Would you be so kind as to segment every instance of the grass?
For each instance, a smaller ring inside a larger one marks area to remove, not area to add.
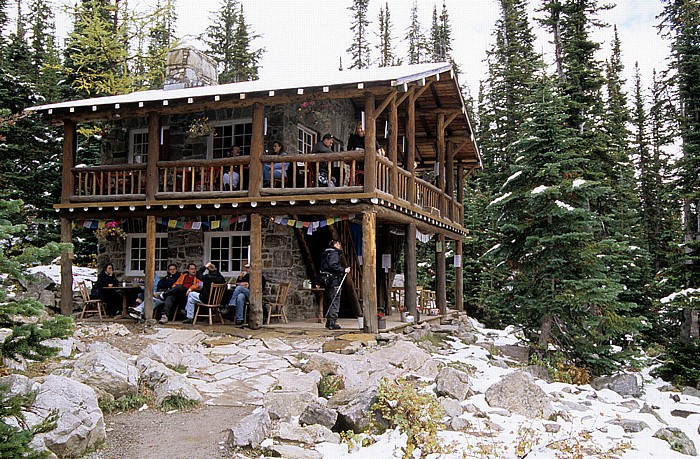
[[[168,397],[164,399],[159,408],[163,411],[167,411],[178,410],[183,411],[190,410],[200,405],[201,402],[195,400],[189,399],[181,395],[174,395]]]
[[[318,384],[318,391],[320,397],[329,398],[336,394],[340,390],[344,389],[344,381],[342,376],[337,375],[329,374],[321,377],[321,378]]]
[[[99,407],[103,413],[111,414],[116,411],[131,411],[139,408],[145,404],[151,406],[153,403],[153,397],[136,392],[131,392],[116,399],[100,399],[98,402]]]

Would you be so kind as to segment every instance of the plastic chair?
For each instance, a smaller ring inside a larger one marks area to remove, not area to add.
[[[79,319],[83,319],[86,313],[93,313],[97,312],[100,321],[102,321],[102,314],[107,315],[104,306],[102,299],[91,299],[89,292],[86,285],[84,281],[78,281],[77,284],[79,288],[83,301],[83,308]]]
[[[269,320],[273,317],[281,318],[286,324],[288,321],[285,310],[285,305],[290,285],[290,281],[280,282],[277,289],[277,293],[274,301],[269,303],[268,308],[267,321],[267,325],[271,324]]]
[[[227,283],[222,283],[220,284],[212,284],[208,299],[208,303],[197,302],[195,305],[195,313],[193,321],[193,325],[195,326],[199,317],[208,317],[209,325],[213,325],[213,311],[215,311],[222,325],[224,321],[220,311],[220,307],[222,302],[224,293],[227,288]]]

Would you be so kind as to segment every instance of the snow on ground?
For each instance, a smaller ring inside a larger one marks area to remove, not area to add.
[[[73,290],[78,292],[77,282],[87,280],[94,281],[97,277],[97,270],[94,268],[86,268],[73,266]],[[45,265],[33,267],[27,270],[33,274],[38,272],[42,272],[54,281],[59,286],[61,282],[61,268],[60,264],[53,264],[49,265]]]
[[[579,386],[561,383],[548,383],[538,379],[534,380],[551,398],[555,411],[563,413],[554,421],[527,418],[486,404],[484,392],[503,376],[517,370],[493,366],[494,359],[484,347],[452,340],[452,352],[445,354],[434,354],[433,359],[444,362],[463,362],[476,368],[476,374],[471,378],[474,395],[461,403],[463,408],[470,405],[487,414],[492,423],[502,427],[501,431],[489,428],[485,419],[466,411],[461,416],[471,423],[470,433],[447,431],[439,433],[445,444],[452,444],[453,451],[442,456],[430,455],[432,459],[443,458],[448,459],[481,458],[498,459],[526,457],[532,459],[598,458],[643,459],[647,458],[678,459],[689,457],[670,449],[668,442],[652,437],[655,432],[664,427],[678,427],[700,448],[700,398],[658,390],[668,384],[659,379],[651,377],[647,368],[639,374],[643,381],[641,398],[624,397],[608,389],[596,391],[589,385]],[[326,458],[371,459],[401,458],[401,447],[405,446],[406,436],[396,431],[391,431],[380,436],[374,445],[349,452],[346,444],[337,445],[325,443],[315,447]],[[481,329],[480,341],[498,345],[518,344],[517,333],[513,327],[503,330]],[[650,426],[637,433],[626,433],[621,426],[609,423],[619,419],[631,419],[645,422]],[[583,448],[581,457],[576,455],[571,450],[564,452],[548,447],[557,442],[564,442],[575,448]],[[603,456],[605,452],[623,443],[630,443],[631,447],[617,455]],[[661,420],[652,415],[638,412],[645,402],[656,411]],[[695,413],[685,418],[670,415],[672,410],[684,410]],[[547,432],[546,426],[560,425],[559,432]],[[517,445],[523,446],[528,442],[532,443],[517,455]],[[680,402],[673,401],[671,395],[680,395]],[[635,400],[639,408],[633,407]]]

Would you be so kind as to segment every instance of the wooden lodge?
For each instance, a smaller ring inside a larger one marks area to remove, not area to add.
[[[315,317],[316,297],[302,288],[302,280],[315,278],[321,253],[331,237],[344,242],[346,262],[352,269],[343,292],[344,310],[363,314],[366,332],[377,332],[377,310],[389,310],[392,275],[403,251],[406,306],[416,316],[416,234],[432,235],[436,242],[436,303],[446,311],[445,242],[454,240],[456,279],[456,308],[462,311],[462,254],[464,180],[482,164],[458,83],[450,65],[444,63],[345,71],[319,75],[291,75],[280,81],[262,80],[207,86],[207,58],[187,48],[174,57],[182,67],[196,58],[205,63],[205,70],[183,71],[170,61],[170,73],[164,89],[44,105],[29,109],[64,128],[61,201],[54,206],[60,217],[62,242],[73,242],[73,227],[86,221],[117,221],[128,234],[127,239],[101,246],[102,261],[112,261],[123,276],[144,278],[146,291],[152,290],[154,275],[165,271],[168,262],[174,260],[184,269],[186,262],[217,262],[224,276],[235,276],[245,261],[251,264],[250,327],[259,328],[263,322],[262,273],[268,281],[285,280],[291,283],[287,311],[293,321]],[[78,126],[97,122],[103,127],[100,165],[90,166],[76,163]],[[358,119],[365,123],[365,150],[346,151],[346,141]],[[337,139],[332,153],[311,153],[312,147],[328,132]],[[264,166],[282,162],[287,177],[263,181]],[[62,313],[72,312],[72,282],[62,282]],[[68,253],[62,257],[62,278],[72,280],[72,258]],[[274,139],[284,143],[287,156],[276,156],[266,148]],[[317,178],[324,167],[331,172],[336,186],[322,186]],[[231,145],[241,146],[242,156],[229,157]],[[146,295],[146,314],[152,314],[150,295]],[[235,187],[230,178],[234,173],[241,178]]]

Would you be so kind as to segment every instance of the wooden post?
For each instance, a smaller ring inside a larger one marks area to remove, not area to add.
[[[365,94],[365,136],[364,169],[364,193],[373,193],[377,190],[376,149],[376,128],[375,105],[375,99],[374,94],[369,92]]]
[[[62,184],[61,203],[69,203],[70,199],[74,192],[74,177],[71,170],[74,166],[74,157],[76,149],[76,125],[71,119],[65,119],[64,122],[63,159],[62,157]]]
[[[464,290],[463,283],[463,242],[461,238],[455,241],[455,253],[459,260],[459,266],[455,266],[455,306],[458,311],[463,312],[464,310],[464,301],[463,294]]]
[[[259,213],[251,213],[250,236],[250,254],[251,258],[250,262],[251,266],[250,271],[250,296],[249,298],[251,311],[251,315],[249,323],[251,329],[258,330],[264,322],[262,305],[263,301],[262,278],[262,219]]]
[[[440,309],[440,314],[446,314],[447,310],[446,291],[446,264],[444,254],[446,250],[445,244],[447,240],[443,234],[439,234],[437,237],[435,254],[436,266],[436,302]]]
[[[364,331],[370,333],[377,333],[378,329],[377,318],[377,284],[376,280],[377,276],[376,272],[377,268],[376,255],[376,212],[368,212],[363,214],[362,225],[363,250],[362,259],[363,276],[362,283],[362,289],[364,325]]]
[[[459,220],[460,224],[464,226],[464,183],[465,177],[464,170],[464,166],[460,164],[457,171],[457,200],[462,206],[460,211]]]
[[[453,221],[459,217],[453,214],[454,207],[452,204],[455,199],[454,190],[454,184],[455,180],[454,173],[454,144],[448,141],[447,145],[445,169],[445,192],[448,198],[447,203],[448,216]]]
[[[414,207],[416,201],[415,190],[415,155],[416,151],[415,140],[415,124],[416,120],[415,105],[415,92],[411,92],[408,98],[407,114],[406,133],[408,148],[406,163],[406,171],[410,174],[408,184],[407,197],[410,207]]]
[[[149,201],[155,200],[155,196],[158,190],[158,183],[159,181],[157,163],[159,159],[160,143],[160,115],[156,112],[148,112],[148,149],[146,175],[146,200]],[[144,295],[145,299],[151,295]],[[146,275],[146,281],[148,281],[148,275]]]
[[[447,206],[445,192],[445,142],[445,113],[438,113],[437,120],[437,162],[438,166],[436,170],[438,174],[436,178],[436,185],[441,191],[438,208],[439,208],[441,217],[446,217],[446,208]]]
[[[156,255],[156,217],[149,214],[146,218],[146,261],[144,287],[144,317],[147,319],[153,319],[153,297]],[[150,163],[150,147],[149,143],[149,151],[148,160]]]
[[[394,198],[398,198],[398,182],[399,178],[398,157],[397,151],[398,147],[398,107],[396,101],[396,94],[394,94],[389,105],[388,130],[388,159],[392,162],[391,179],[391,191]]]
[[[415,319],[417,324],[420,318],[417,309],[417,272],[416,249],[416,226],[413,222],[405,226],[404,255],[404,301],[405,307]]]
[[[73,282],[72,267],[73,251],[63,251],[61,254],[61,293],[60,306],[61,314],[66,315],[71,315],[73,311]],[[72,222],[65,218],[61,218],[61,232],[60,239],[62,243],[72,243]]]
[[[260,103],[253,103],[252,124],[251,149],[249,176],[249,196],[257,197],[260,196],[260,190],[262,183],[262,164],[260,158],[264,152],[264,105]]]

